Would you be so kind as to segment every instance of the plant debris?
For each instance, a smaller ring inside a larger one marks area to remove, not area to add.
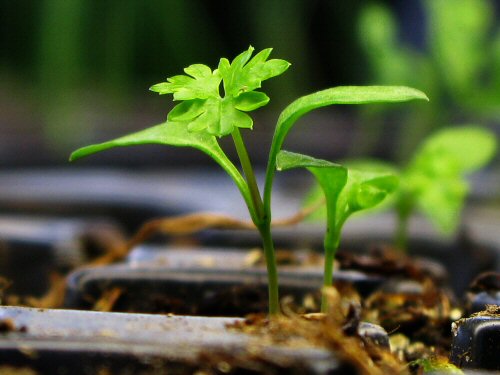
[[[367,340],[363,340],[357,333],[357,326],[359,320],[350,302],[343,299],[336,289],[327,287],[324,292],[328,297],[330,309],[326,314],[320,313],[301,315],[295,314],[284,307],[285,314],[270,319],[262,315],[249,315],[244,322],[232,324],[228,328],[242,331],[246,333],[259,336],[259,343],[276,344],[284,344],[299,347],[315,346],[332,351],[342,361],[352,366],[362,374],[406,374],[405,364],[388,351]]]

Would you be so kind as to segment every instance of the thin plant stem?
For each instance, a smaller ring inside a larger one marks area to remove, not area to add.
[[[280,313],[279,300],[279,291],[277,267],[275,255],[274,244],[272,239],[271,230],[270,216],[266,214],[248,153],[238,128],[235,128],[232,135],[236,150],[248,185],[252,200],[253,208],[257,215],[251,218],[258,229],[262,239],[267,268],[268,280],[269,312],[271,316],[276,315]]]
[[[257,214],[257,219],[262,220],[264,213],[263,205],[259,190],[255,176],[248,153],[239,130],[236,126],[232,133],[233,140],[235,145],[238,156],[249,188],[252,199],[253,204]],[[256,227],[261,223],[255,223]]]
[[[263,241],[263,245],[266,262],[268,278],[268,286],[269,308],[269,314],[274,317],[280,313],[279,296],[279,288],[277,267],[275,255],[274,244],[272,238],[270,226],[267,222],[258,227]]]
[[[397,223],[395,237],[395,247],[402,252],[408,252],[408,237],[409,215],[401,212],[397,212]]]
[[[339,219],[333,211],[327,210],[327,228],[324,240],[325,262],[324,266],[323,287],[331,287],[333,283],[333,269],[335,256],[339,246],[341,230],[349,215],[345,214],[341,214]],[[321,312],[325,313],[329,312],[329,308],[327,296],[323,293],[321,303]]]
[[[326,287],[331,287],[333,282],[333,269],[334,261],[339,242],[339,232],[336,228],[332,228],[328,227],[325,235],[324,242],[324,248],[325,254],[324,263],[323,286]],[[326,313],[329,309],[328,300],[323,293],[321,301],[321,312]]]

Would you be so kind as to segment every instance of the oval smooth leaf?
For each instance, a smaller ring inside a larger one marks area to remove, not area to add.
[[[435,133],[425,141],[421,148],[416,153],[415,161],[420,166],[425,164],[429,165],[438,163],[440,159],[453,159],[449,162],[456,162],[456,166],[462,173],[474,171],[486,165],[492,158],[496,152],[497,146],[496,135],[492,131],[475,125],[463,126],[444,129]]]
[[[297,120],[309,112],[315,109],[335,104],[358,104],[379,103],[402,102],[413,100],[428,100],[427,96],[422,92],[416,89],[403,86],[342,86],[328,89],[304,96],[296,100],[286,107],[279,117],[272,142],[266,174],[266,185],[264,191],[264,204],[266,211],[270,210],[272,186],[276,167],[276,157],[281,148],[288,133]]]

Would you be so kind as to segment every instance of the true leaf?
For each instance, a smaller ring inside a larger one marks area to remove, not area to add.
[[[287,61],[278,59],[266,61],[272,51],[271,47],[261,51],[250,60],[250,57],[254,50],[251,45],[249,49],[238,56],[230,63],[227,59],[221,59],[219,65],[218,69],[223,79],[225,95],[230,95],[236,97],[245,92],[252,91],[261,87],[261,82],[268,79],[281,74],[288,69],[290,65]]]
[[[206,111],[204,107],[205,100],[195,99],[193,100],[187,100],[177,105],[169,112],[167,117],[168,121],[173,122],[184,122],[192,120],[204,113]]]
[[[173,94],[175,100],[180,100],[184,101],[173,108],[167,117],[168,121],[184,122],[190,132],[205,132],[211,135],[221,137],[232,133],[236,127],[251,129],[253,125],[252,119],[245,113],[259,108],[269,103],[269,98],[265,93],[253,91],[261,86],[262,81],[283,73],[290,66],[288,62],[276,59],[267,61],[272,49],[265,49],[251,58],[254,48],[250,46],[247,50],[239,55],[230,62],[225,58],[220,59],[218,68],[212,72],[208,66],[201,64],[195,64],[183,69],[187,75],[179,75],[168,78],[166,82],[160,83],[151,87],[151,90],[163,94]],[[219,90],[221,81],[223,81],[225,96],[221,97]]]
[[[168,78],[166,82],[160,83],[152,86],[149,90],[163,94],[173,94],[174,100],[206,99],[210,97],[218,97],[218,90],[222,78],[216,69],[213,73],[209,67],[201,64],[196,64],[183,69],[190,76],[182,75],[178,75]]]
[[[234,107],[239,110],[247,112],[252,111],[261,107],[265,105],[269,102],[270,98],[264,93],[256,91],[247,92],[243,93],[234,99]]]

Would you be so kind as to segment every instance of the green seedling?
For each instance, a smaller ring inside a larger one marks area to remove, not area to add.
[[[290,64],[283,60],[275,59],[267,60],[272,49],[266,49],[258,53],[252,58],[254,49],[251,47],[231,61],[221,58],[217,69],[212,70],[207,66],[200,64],[192,65],[185,69],[186,75],[180,75],[169,78],[166,82],[155,85],[150,90],[163,94],[173,94],[174,101],[182,101],[169,112],[166,122],[124,137],[79,149],[70,156],[71,161],[101,151],[116,147],[147,144],[160,144],[172,146],[187,146],[195,148],[207,154],[227,172],[238,188],[248,208],[250,216],[262,239],[268,274],[269,302],[269,314],[279,314],[278,278],[273,241],[271,235],[271,194],[276,168],[276,158],[287,135],[298,119],[314,109],[335,104],[357,104],[391,102],[403,102],[416,99],[427,99],[424,93],[411,88],[396,86],[335,87],[304,96],[291,103],[279,116],[271,146],[266,172],[263,194],[260,194],[253,169],[240,129],[252,129],[253,121],[247,113],[267,104],[269,99],[263,92],[257,91],[261,86],[262,81],[279,75],[288,69]],[[230,134],[235,144],[243,175],[227,156],[219,144],[218,138]]]
[[[462,127],[450,128],[439,131],[430,136],[420,147],[407,167],[401,171],[401,184],[395,203],[398,220],[398,224],[395,241],[398,248],[406,250],[408,239],[408,225],[409,219],[418,208],[432,223],[436,228],[444,234],[452,234],[459,225],[460,215],[469,187],[465,176],[483,167],[491,160],[495,153],[497,145],[495,134],[488,130],[477,126],[464,126]]]
[[[370,170],[364,171],[360,169],[349,169],[330,162],[313,158],[309,156],[284,151],[280,151],[277,156],[277,170],[285,170],[293,168],[306,168],[314,175],[322,190],[326,201],[327,223],[324,241],[325,260],[323,286],[331,286],[333,279],[333,266],[335,255],[341,239],[341,231],[347,219],[354,213],[374,207],[383,201],[387,195],[395,191],[398,185],[398,179],[396,175],[387,172]],[[325,313],[328,309],[327,300],[323,295],[321,309]]]
[[[486,0],[467,0],[445,1],[423,0],[418,2],[425,20],[422,24],[425,28],[422,32],[425,37],[425,46],[417,46],[400,37],[405,34],[387,2],[378,1],[369,3],[361,9],[358,25],[360,45],[365,54],[372,81],[381,84],[400,84],[420,87],[432,98],[432,102],[424,107],[405,106],[397,120],[400,125],[398,133],[391,131],[391,135],[398,147],[393,148],[395,160],[407,162],[424,139],[442,125],[454,123],[458,118],[486,123],[497,122],[499,117],[498,106],[500,99],[500,28],[495,16],[495,2]],[[388,122],[386,108],[381,106],[365,111],[367,119],[362,126],[355,152],[364,154],[373,149],[385,134],[383,124]],[[382,126],[372,126],[377,122]]]

